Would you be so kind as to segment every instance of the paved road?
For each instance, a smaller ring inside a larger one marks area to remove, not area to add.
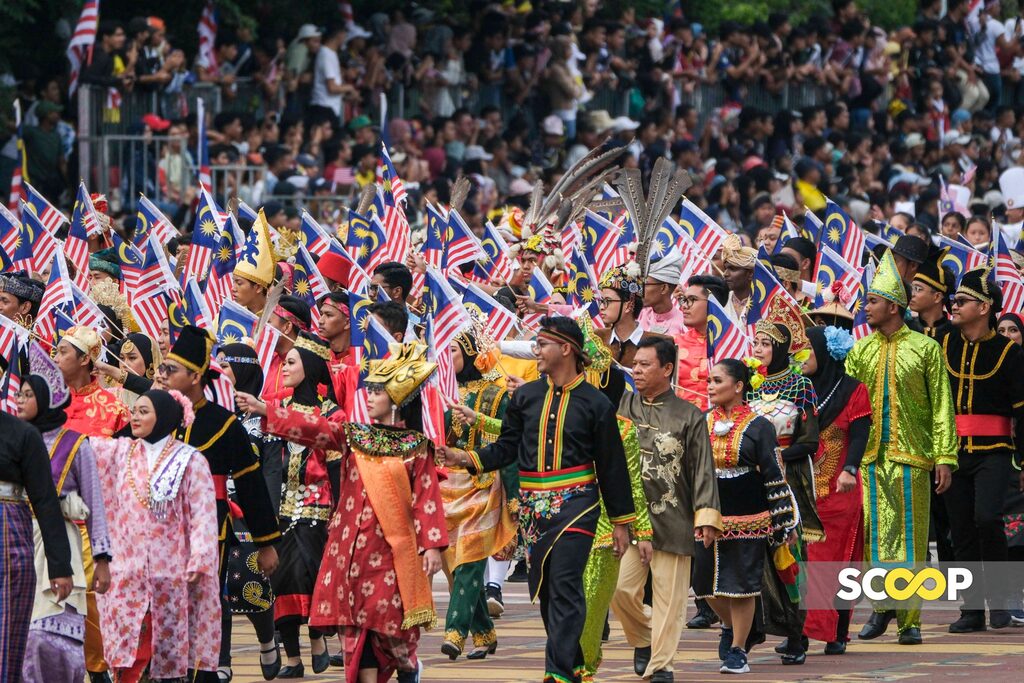
[[[751,673],[738,679],[752,683],[775,681],[824,681],[848,683],[909,680],[930,682],[980,679],[987,683],[1024,682],[1024,628],[1011,628],[968,635],[947,634],[946,625],[956,617],[952,612],[925,612],[924,644],[914,647],[896,645],[894,623],[889,634],[873,642],[852,641],[845,656],[823,656],[820,644],[812,644],[812,651],[803,667],[782,666],[772,649],[779,639],[771,638],[753,651],[750,661]],[[507,612],[497,623],[500,644],[497,654],[482,661],[450,661],[439,653],[443,627],[423,635],[420,652],[426,666],[423,681],[539,682],[543,671],[544,632],[536,605],[529,605],[524,584],[507,584],[505,593]],[[718,674],[717,631],[684,631],[676,663],[675,681],[734,680]],[[613,618],[610,641],[604,645],[604,662],[597,680],[609,683],[640,683],[632,671],[632,652]],[[263,680],[259,670],[256,641],[249,623],[238,618],[236,628],[234,683],[255,683]],[[342,683],[344,679],[341,669],[331,669],[320,675],[311,674],[308,652],[304,649],[306,680],[322,683]],[[440,581],[435,583],[435,596],[442,615],[448,599]],[[869,614],[863,606],[855,612],[854,623],[857,630]]]

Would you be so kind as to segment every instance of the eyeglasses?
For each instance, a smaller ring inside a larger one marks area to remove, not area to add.
[[[951,300],[951,306],[956,308],[960,308],[965,306],[969,303],[981,303],[978,299],[967,297],[956,297]]]
[[[605,298],[600,300],[599,304],[599,308],[604,309],[608,307],[614,303],[621,303],[624,301],[621,299],[609,298]]]
[[[174,374],[179,371],[183,370],[185,369],[174,364],[166,363],[161,363],[157,368],[157,372],[164,375],[170,375]]]
[[[534,352],[538,351],[544,347],[553,345],[556,346],[560,345],[556,342],[548,341],[536,341],[536,340],[532,342],[531,347]]]
[[[691,307],[696,303],[700,301],[705,301],[709,300],[705,297],[689,296],[679,297],[680,306],[688,308]]]

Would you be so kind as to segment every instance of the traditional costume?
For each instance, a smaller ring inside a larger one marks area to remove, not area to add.
[[[220,584],[218,578],[217,514],[213,480],[206,460],[195,449],[173,438],[175,428],[192,425],[191,405],[182,394],[153,390],[143,394],[152,402],[157,419],[151,433],[142,439],[97,439],[93,444],[104,492],[112,545],[118,561],[111,566],[111,589],[98,597],[106,657],[124,683],[136,683],[148,665],[151,678],[182,678],[189,670],[213,672],[217,667],[220,632]]]
[[[940,346],[923,334],[913,332],[904,325],[889,337],[877,330],[856,343],[846,359],[846,373],[866,385],[872,403],[872,426],[863,462],[865,523],[865,558],[872,566],[909,565],[926,562],[930,499],[930,472],[936,464],[956,466],[955,418],[947,373]],[[891,253],[886,252],[869,287],[869,293],[906,307],[906,291]],[[920,627],[920,602],[911,600],[897,614],[900,635]],[[878,619],[888,619],[877,606]]]
[[[38,412],[30,422],[40,433],[49,452],[51,472],[65,519],[66,536],[72,549],[73,591],[63,606],[52,601],[49,582],[43,572],[45,558],[39,523],[33,523],[36,539],[36,597],[23,672],[25,681],[43,683],[81,683],[86,674],[84,647],[87,606],[86,599],[87,580],[82,554],[83,539],[76,524],[87,524],[92,560],[110,560],[111,549],[101,488],[92,447],[84,435],[65,428],[66,416],[63,408],[71,398],[60,370],[41,346],[33,342],[30,347],[31,374],[22,385],[34,393]]]
[[[66,428],[91,436],[109,437],[127,425],[128,413],[123,403],[110,391],[102,388],[98,380],[94,380],[79,389],[71,388],[71,402],[66,411],[67,417]],[[95,330],[80,325],[68,330],[61,340],[70,344],[93,361],[98,360],[102,349],[102,340]]]
[[[958,330],[947,335],[941,342],[953,397],[958,440],[957,469],[953,474],[951,487],[942,495],[948,512],[956,562],[1005,563],[1009,558],[1002,514],[1007,482],[1011,475],[1013,459],[1018,450],[1024,428],[1024,351],[1011,340],[990,329],[982,338],[971,342]],[[985,576],[975,572],[974,583],[965,593],[960,629],[950,626],[952,632],[985,629],[985,603],[987,598],[994,625],[1009,624],[1007,609],[1019,606],[1019,590],[1011,603],[1009,591],[1001,590],[993,576],[986,585]],[[1002,308],[1002,297],[997,285],[989,282],[990,268],[979,268],[963,274],[956,295],[990,304],[994,314]]]
[[[495,652],[497,640],[485,597],[484,581],[488,558],[499,553],[503,559],[509,559],[516,546],[517,525],[511,514],[518,502],[518,468],[512,464],[499,472],[474,475],[461,468],[448,468],[445,479],[440,482],[450,544],[444,554],[445,567],[451,576],[451,597],[446,615],[445,634],[442,652],[454,659],[462,652],[466,637],[472,634],[473,646],[484,650],[469,656],[476,658]],[[474,424],[465,426],[449,412],[446,416],[449,445],[465,449],[472,449],[493,442],[500,429],[487,429],[487,423],[501,422],[509,401],[509,393],[497,382],[498,376],[495,366],[497,351],[487,343],[464,333],[456,339],[464,368],[456,375],[459,385],[460,403],[474,410],[478,416]]]
[[[652,527],[654,553],[649,567],[642,565],[637,548],[630,547],[622,559],[611,606],[622,624],[628,644],[634,648],[651,647],[650,657],[644,677],[649,677],[658,671],[671,672],[685,618],[694,548],[694,528],[707,525],[722,530],[723,526],[706,421],[701,411],[669,390],[649,401],[636,392],[624,394],[619,405],[619,415],[636,426],[645,507]],[[652,582],[652,605],[649,613],[643,606],[644,588],[649,575]]]
[[[696,328],[691,328],[673,338],[677,348],[677,396],[691,403],[704,412],[710,409],[707,387],[709,379],[710,367],[707,348],[707,333],[701,334]]]
[[[311,326],[311,313],[309,305],[303,300],[297,297],[286,295],[281,297],[273,310],[273,314],[285,321],[292,323],[298,331],[309,333]],[[284,383],[281,371],[287,354],[276,350],[272,356],[265,378],[262,396],[264,400],[285,398],[289,392]]]
[[[31,277],[27,271],[18,271],[0,274],[0,292],[7,294],[15,298],[17,304],[9,310],[2,311],[16,323],[29,330],[33,328],[39,305],[45,290],[45,284]],[[25,313],[15,310],[26,302],[31,302],[30,311]]]
[[[949,249],[944,249],[938,251],[920,265],[918,270],[914,277],[913,282],[929,288],[941,294],[944,302],[953,294],[954,284],[954,279],[952,271],[941,263]],[[944,336],[953,330],[952,323],[943,311],[942,315],[935,321],[927,321],[919,317],[918,318],[922,325],[922,332],[927,336],[940,342]]]
[[[863,558],[863,505],[860,468],[871,422],[871,405],[866,387],[845,373],[844,360],[855,342],[849,333],[837,327],[810,327],[807,334],[817,362],[817,370],[811,377],[818,400],[819,447],[814,457],[814,488],[816,511],[825,531],[825,539],[806,547],[808,562],[840,562],[856,566]],[[841,654],[847,641],[852,605],[842,605],[843,609],[817,609],[808,611],[803,633],[811,638],[829,643],[825,652]],[[813,584],[820,575],[815,573],[808,577],[808,591],[818,595],[835,595],[839,588],[838,583],[819,588]],[[838,480],[843,471],[856,478],[856,485],[851,491],[837,492]]]
[[[644,307],[638,317],[638,324],[647,332],[672,337],[682,333],[686,329],[683,311],[673,301],[671,306],[665,313],[658,313],[651,307]],[[672,290],[679,285],[683,267],[684,258],[680,251],[673,246],[664,256],[651,262],[647,270],[646,278],[669,285]]]
[[[614,407],[600,391],[586,382],[582,371],[575,379],[559,387],[549,379],[532,382],[517,389],[506,412],[500,436],[494,443],[469,453],[471,472],[483,473],[517,462],[520,469],[520,521],[526,546],[531,600],[539,599],[547,635],[544,681],[579,681],[584,663],[580,642],[586,612],[582,578],[603,501],[612,524],[629,524],[637,519],[630,492],[626,458],[616,424]],[[567,334],[555,328],[542,328],[537,338],[573,347],[580,357],[583,353],[583,333]]]
[[[735,235],[729,235],[722,244],[722,255],[723,263],[742,269],[753,271],[757,260],[757,250],[743,245],[739,237]],[[730,291],[727,303],[727,309],[734,319],[745,326],[750,302],[750,296],[742,300],[737,297],[734,291]]]
[[[420,626],[430,627],[437,622],[429,580],[422,570],[422,553],[429,548],[443,550],[448,544],[443,506],[431,446],[422,433],[410,429],[349,423],[296,412],[273,400],[267,405],[266,430],[307,446],[342,450],[339,504],[329,526],[327,546],[313,598],[310,622],[314,627],[344,627],[346,682],[356,683],[362,663],[378,670],[378,681],[387,681],[397,669],[400,675],[418,670],[419,662],[416,653]],[[392,345],[389,359],[372,362],[366,382],[382,386],[396,406],[406,406],[402,413],[412,416],[419,407],[418,391],[437,366],[424,360],[425,346],[414,344]]]
[[[619,318],[606,327],[594,330],[594,333],[608,349],[612,362],[630,371],[640,341],[645,338],[665,337],[667,334],[660,334],[649,331],[638,321],[627,339],[620,339],[615,329],[622,315],[627,309],[631,311],[642,306],[644,278],[643,272],[635,262],[615,267],[603,275],[600,282],[600,288],[614,290],[622,300]],[[619,396],[624,388],[624,384],[618,391]]]
[[[163,358],[157,340],[141,332],[128,333],[121,347],[119,354],[123,364],[130,355],[137,354],[142,358],[146,369],[142,376],[137,376],[127,370],[123,370],[123,378],[122,385],[118,393],[119,400],[128,408],[133,406],[139,395],[148,389],[155,376],[157,367],[162,363]],[[135,383],[135,378],[143,378],[147,381]]]
[[[71,556],[62,512],[55,491],[45,444],[35,428],[4,412],[0,412],[0,495],[0,519],[4,532],[0,539],[0,621],[0,680],[16,683],[22,680],[23,661],[36,592],[36,574],[34,563],[33,514],[40,527],[50,580],[72,576]]]

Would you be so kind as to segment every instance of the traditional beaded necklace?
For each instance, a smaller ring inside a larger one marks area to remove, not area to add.
[[[142,450],[142,443],[140,439],[132,447],[129,451],[126,476],[127,483],[137,501],[147,509],[151,509],[151,495],[143,497],[136,486],[132,463],[136,451]],[[174,443],[174,439],[168,439],[165,445],[157,459],[152,469],[148,468],[148,462],[147,467],[146,492],[150,493],[152,471],[158,471],[163,463],[167,458]]]

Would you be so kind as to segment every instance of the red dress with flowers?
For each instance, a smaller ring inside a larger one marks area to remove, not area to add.
[[[67,418],[64,428],[91,436],[101,436],[110,437],[128,423],[128,411],[122,402],[112,393],[102,388],[96,380],[79,389],[71,389],[71,403],[65,410]]]

